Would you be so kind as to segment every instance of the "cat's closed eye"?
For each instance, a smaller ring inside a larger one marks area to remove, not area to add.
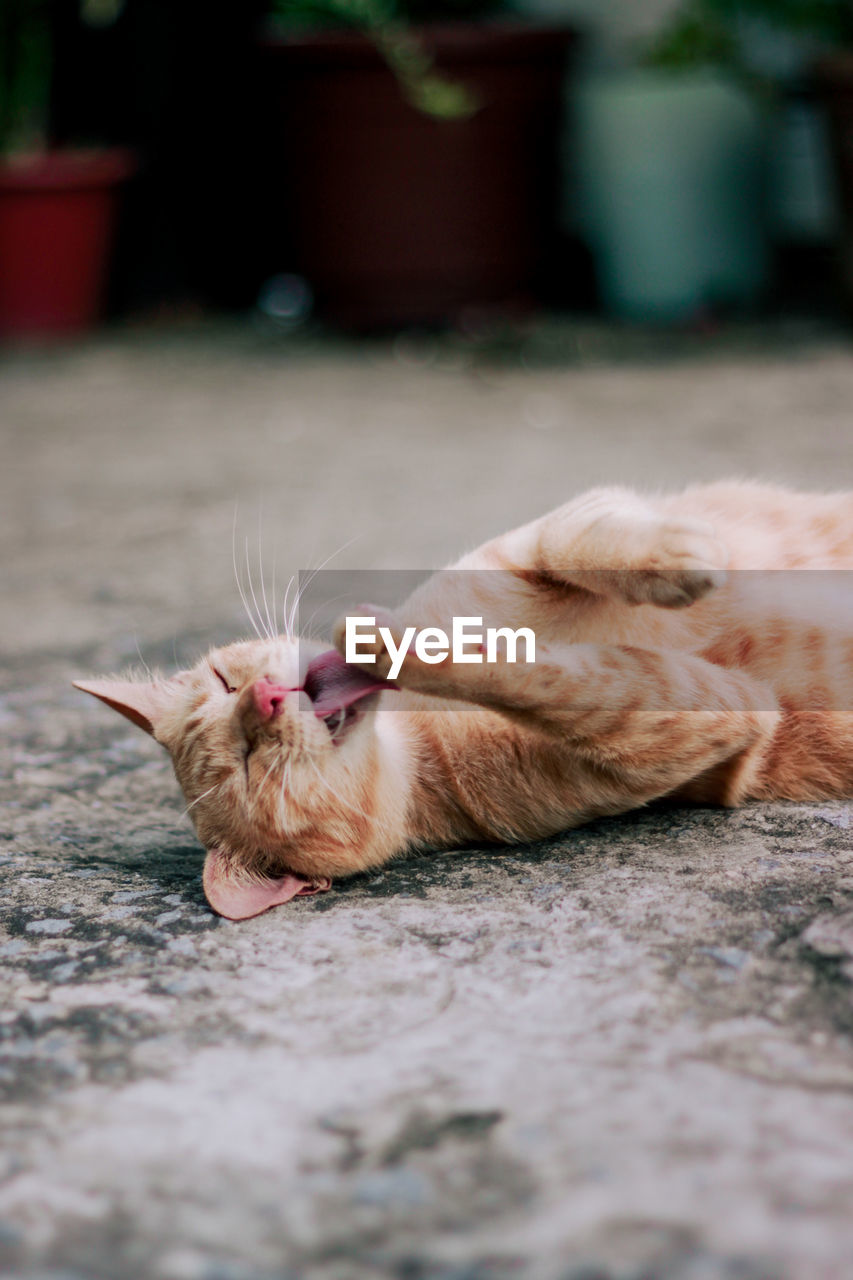
[[[236,692],[236,688],[230,684],[225,675],[213,665],[211,669],[213,673],[221,683],[226,692],[230,694]]]

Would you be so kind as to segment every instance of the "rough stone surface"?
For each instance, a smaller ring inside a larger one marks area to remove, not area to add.
[[[268,579],[318,561],[355,536],[336,564],[423,566],[604,478],[660,485],[735,472],[852,488],[853,362],[842,343],[777,336],[767,349],[720,346],[639,364],[594,334],[562,329],[496,350],[425,340],[338,350],[224,329],[171,338],[117,336],[77,348],[8,356],[0,369],[2,592],[0,904],[0,1272],[33,1280],[373,1280],[844,1280],[853,1257],[853,832],[849,805],[767,805],[731,812],[656,809],[501,853],[471,850],[404,863],[238,926],[214,918],[200,894],[200,852],[159,747],[69,687],[70,678],[138,661],[166,666],[243,629],[231,563],[236,498],[238,551],[257,563],[258,523]]]

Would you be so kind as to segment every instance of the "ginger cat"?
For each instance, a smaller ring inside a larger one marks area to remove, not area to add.
[[[398,641],[404,624],[450,627],[453,615],[480,615],[486,625],[533,628],[536,638],[535,662],[426,662],[409,652],[393,687],[382,681],[391,661],[379,634],[367,646],[375,662],[347,666],[337,651],[289,636],[242,641],[213,651],[190,670],[156,681],[96,680],[77,684],[152,734],[169,752],[199,837],[207,849],[203,887],[214,910],[239,920],[411,850],[530,840],[667,796],[681,802],[734,805],[749,799],[809,800],[853,795],[853,605],[842,574],[769,571],[853,569],[853,495],[799,494],[759,484],[732,482],[693,488],[677,496],[647,499],[625,489],[596,489],[549,514],[487,543],[417,589],[395,616],[367,609]]]

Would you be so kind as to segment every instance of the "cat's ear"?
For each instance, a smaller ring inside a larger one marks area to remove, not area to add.
[[[208,903],[218,914],[232,920],[241,920],[256,916],[299,895],[306,895],[327,891],[331,886],[331,880],[324,876],[308,880],[294,874],[287,874],[278,878],[249,879],[230,863],[221,850],[212,847],[207,853],[203,875],[203,886]]]
[[[157,725],[174,696],[174,681],[134,681],[111,678],[73,682],[74,687],[92,695],[153,736],[157,735]]]

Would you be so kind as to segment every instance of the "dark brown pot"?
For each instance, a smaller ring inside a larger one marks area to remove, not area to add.
[[[421,28],[419,33],[441,70],[471,89],[480,107],[469,119],[436,122],[406,103],[396,81],[368,39],[352,32],[266,39],[263,46],[272,97],[280,120],[284,186],[297,268],[313,287],[319,314],[343,326],[361,328],[453,322],[468,308],[518,308],[534,301],[553,246],[558,188],[557,144],[567,52],[574,36],[570,30],[513,25],[452,24]]]
[[[840,255],[841,277],[848,306],[853,307],[853,52],[835,55],[822,60],[816,69],[818,90],[826,108],[830,127],[830,136],[836,171],[836,184],[841,207],[841,226]]]

